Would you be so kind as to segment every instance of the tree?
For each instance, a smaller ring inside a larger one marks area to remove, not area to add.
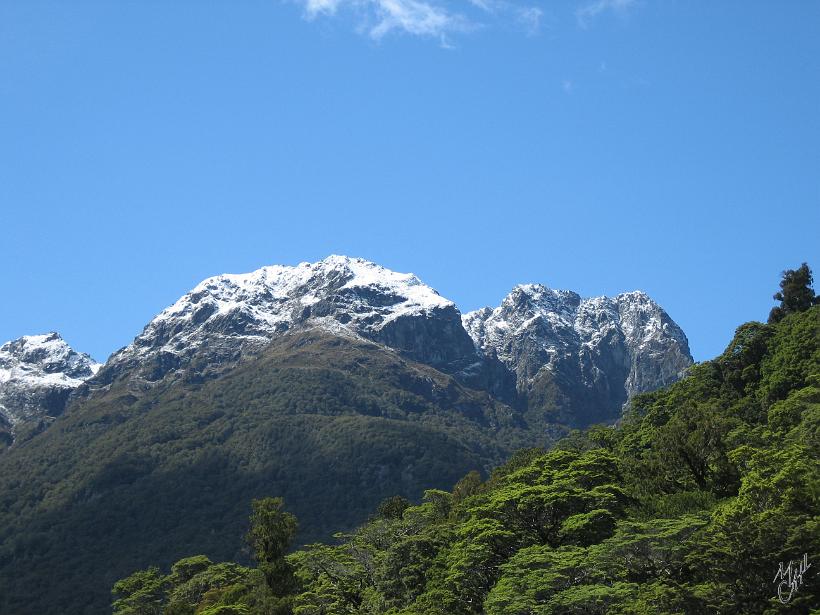
[[[293,585],[293,573],[291,567],[284,558],[297,531],[297,521],[295,516],[283,510],[284,502],[282,498],[268,498],[252,501],[252,514],[250,518],[251,527],[247,535],[247,540],[252,549],[259,568],[264,574],[267,583],[275,595],[282,596],[287,594]]]
[[[405,510],[410,506],[410,502],[404,497],[396,495],[385,499],[379,504],[377,511],[378,516],[387,519],[400,519]]]
[[[479,493],[483,482],[479,472],[473,470],[457,482],[453,489],[452,495],[455,502],[459,503],[468,498]]]
[[[783,272],[780,284],[781,291],[773,295],[774,299],[780,301],[781,305],[773,308],[770,313],[768,323],[778,322],[791,313],[804,311],[815,305],[820,304],[820,296],[815,295],[812,285],[813,281],[812,272],[805,261],[797,270],[787,270]]]
[[[112,608],[115,615],[160,615],[165,595],[168,588],[167,580],[160,573],[158,567],[152,567],[147,570],[135,572],[130,576],[115,583],[112,592],[115,598]]]

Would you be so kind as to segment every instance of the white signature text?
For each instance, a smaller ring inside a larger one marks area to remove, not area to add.
[[[798,589],[804,583],[804,575],[811,565],[808,561],[806,552],[801,560],[797,561],[789,561],[786,566],[781,562],[778,570],[773,582],[777,583],[777,597],[781,603],[787,604]]]

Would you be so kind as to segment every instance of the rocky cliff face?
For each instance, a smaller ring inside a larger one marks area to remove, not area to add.
[[[87,354],[76,352],[58,334],[53,332],[48,334],[27,336],[0,345],[0,440],[9,444],[20,426],[48,420],[61,414],[71,392],[96,373],[100,366]]]
[[[692,362],[684,334],[658,305],[641,292],[585,300],[572,291],[555,291],[539,285],[518,285],[497,309],[486,308],[462,316],[456,306],[411,274],[397,273],[361,259],[334,255],[316,263],[264,267],[248,274],[222,275],[207,279],[154,318],[129,346],[114,354],[90,385],[99,388],[127,375],[132,388],[148,387],[167,376],[198,380],[217,376],[246,356],[257,354],[276,337],[313,328],[376,342],[407,357],[456,376],[462,382],[520,408],[561,406],[554,420],[578,423],[616,418],[627,398],[635,393],[655,389],[676,380]]]
[[[260,351],[274,338],[290,331],[319,328],[341,335],[350,335],[381,343],[414,359],[441,368],[475,356],[474,344],[461,325],[460,313],[454,303],[444,298],[413,275],[393,272],[368,261],[341,256],[332,256],[316,263],[303,263],[294,267],[280,266],[265,267],[248,274],[222,275],[205,280],[150,322],[132,344],[113,355],[96,380],[100,384],[108,383],[123,373],[137,373],[146,381],[156,381],[175,371],[205,376],[217,374],[245,355]]]
[[[624,402],[634,394],[659,388],[679,379],[692,363],[686,336],[662,308],[644,293],[638,291],[607,297],[584,299],[572,291],[552,290],[540,284],[518,285],[496,309],[484,308],[464,315],[463,322],[477,349],[487,357],[496,358],[515,373],[518,391],[532,400],[544,394],[544,387],[556,387],[563,397],[568,397],[574,419],[603,420],[617,418]],[[547,395],[554,401],[555,395]]]

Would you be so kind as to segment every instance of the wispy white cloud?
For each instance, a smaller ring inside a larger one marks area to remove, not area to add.
[[[520,30],[530,37],[540,32],[543,11],[536,6],[519,3],[515,0],[294,0],[304,8],[304,17],[310,20],[345,14],[352,15],[357,21],[356,30],[377,41],[392,33],[400,33],[436,39],[445,47],[450,46],[451,37],[455,34],[481,29],[494,24],[505,24]],[[454,1],[460,1],[458,5],[454,7]]]
[[[448,33],[462,29],[466,26],[463,18],[422,0],[373,0],[377,16],[377,23],[370,31],[370,35],[375,39],[379,39],[390,32],[396,30],[422,36],[445,37]]]
[[[583,28],[588,27],[593,20],[600,15],[607,12],[624,13],[628,10],[636,5],[636,0],[595,0],[577,9],[576,16],[579,25]]]
[[[528,36],[540,34],[545,17],[543,9],[527,0],[285,0],[302,6],[305,18],[310,20],[344,15],[351,16],[357,21],[354,29],[378,41],[390,34],[403,34],[438,39],[443,46],[448,47],[453,34],[478,30],[496,26],[517,30]],[[586,28],[598,17],[606,12],[623,13],[637,4],[640,0],[583,0],[587,2],[575,10],[575,16],[580,27]]]
[[[312,18],[318,15],[323,14],[331,15],[335,13],[341,1],[342,0],[306,0],[305,5],[305,10],[308,17]]]
[[[495,12],[501,3],[497,0],[468,0],[469,3],[475,7],[489,13]]]
[[[324,16],[332,16],[344,10],[354,13],[360,20],[358,29],[365,32],[374,40],[379,40],[391,32],[401,32],[417,36],[437,38],[443,45],[447,46],[448,35],[469,29],[470,25],[466,18],[442,6],[434,4],[427,0],[296,0],[304,6],[306,18],[313,19]]]
[[[523,5],[511,0],[468,0],[471,5],[479,9],[495,22],[509,24],[524,31],[526,35],[533,36],[539,33],[544,12],[541,8],[531,5]]]
[[[533,36],[539,33],[541,26],[541,21],[543,16],[543,12],[540,8],[533,6],[517,8],[517,22],[521,25],[528,36]]]

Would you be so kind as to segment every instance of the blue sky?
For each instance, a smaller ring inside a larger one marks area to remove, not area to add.
[[[0,4],[0,340],[58,329],[71,344],[101,359],[130,341],[151,317],[208,275],[319,259],[333,252],[361,256],[400,271],[413,271],[464,310],[495,304],[517,283],[538,282],[590,296],[643,288],[659,301],[687,333],[695,359],[707,359],[722,351],[737,324],[766,317],[782,270],[805,262],[820,268],[820,2],[694,2],[670,0],[589,0],[544,2],[415,0],[121,0],[76,1],[2,0]]]

